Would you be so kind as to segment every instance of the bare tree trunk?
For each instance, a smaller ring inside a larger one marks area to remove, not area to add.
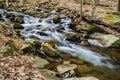
[[[8,0],[6,0],[6,5],[8,8],[9,4]]]
[[[99,0],[93,0],[93,6],[91,14],[91,20],[93,18],[95,11],[95,10],[97,6],[97,4]]]
[[[86,0],[81,0],[81,1],[80,5],[81,3],[80,8],[80,16],[82,20],[83,12],[83,2]]]
[[[118,12],[120,12],[120,0],[118,0]]]
[[[83,0],[83,4],[87,3],[86,2],[86,0]]]

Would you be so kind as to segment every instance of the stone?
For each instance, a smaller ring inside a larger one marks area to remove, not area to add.
[[[17,45],[11,38],[10,41],[9,39],[7,43],[9,44],[10,48],[16,51],[19,49],[19,45]]]
[[[10,14],[6,14],[6,18],[8,18],[12,21],[14,21],[15,15],[12,13],[8,13]]]
[[[21,48],[22,51],[26,53],[33,52],[34,50],[34,48],[29,44],[23,44]]]
[[[67,39],[67,40],[74,41],[80,41],[83,34],[79,34],[78,33],[74,34],[66,35]]]
[[[24,28],[21,24],[17,23],[14,23],[13,26],[14,29],[23,29]]]
[[[15,29],[16,35],[19,37],[21,37],[21,33],[20,35],[21,32],[20,29]]]
[[[19,15],[16,15],[12,13],[8,13],[10,14],[6,14],[6,19],[7,17],[10,21],[20,23],[24,23],[24,21],[23,16]]]
[[[84,73],[88,73],[93,70],[86,65],[78,65],[78,72],[79,74]]]
[[[40,69],[38,70],[42,73],[40,74],[47,75],[56,76],[57,74],[57,72],[45,69]]]
[[[54,16],[53,21],[55,23],[60,23],[61,21],[61,19],[59,15],[55,15],[57,16]]]
[[[94,26],[89,24],[86,24],[86,26],[78,25],[75,26],[75,31],[79,32],[83,31],[92,32],[98,29],[97,28],[97,27]]]
[[[82,77],[80,78],[72,78],[62,79],[65,80],[100,80],[94,77]]]
[[[116,24],[114,23],[120,22],[120,16],[116,15],[110,15],[112,14],[109,15],[105,17],[104,22],[111,24]]]
[[[48,43],[44,43],[44,41],[41,45],[41,51],[45,53],[46,54],[51,57],[55,57],[59,56],[59,52],[55,49],[54,49],[52,45]]]
[[[5,49],[0,52],[0,56],[3,57],[13,56],[14,50],[10,48],[11,49],[6,48],[8,49]]]
[[[57,73],[53,71],[45,69],[39,69],[39,70],[43,76],[44,76],[45,80],[63,80],[57,77],[56,76]]]
[[[35,57],[33,61],[32,59],[32,64],[36,66],[38,66],[36,67],[40,69],[48,67],[50,63],[46,60],[39,57]]]
[[[92,38],[96,40],[102,45],[105,47],[119,47],[120,45],[120,38],[110,34],[105,34],[99,33],[95,33],[91,35]]]
[[[2,15],[0,13],[0,18],[2,18]]]
[[[84,64],[85,60],[79,59],[70,59],[71,62],[77,64]]]
[[[17,15],[16,17],[15,15],[14,22],[20,23],[24,23],[24,20],[22,16]]]
[[[33,47],[38,48],[40,49],[41,47],[42,42],[41,42],[37,40],[30,40],[29,42]]]
[[[80,25],[76,25],[75,27],[75,31],[79,32],[77,31],[79,31],[87,29],[86,28]]]
[[[64,77],[68,77],[75,76],[76,75],[77,65],[75,64],[61,64],[63,65],[58,65],[57,67],[57,71]]]

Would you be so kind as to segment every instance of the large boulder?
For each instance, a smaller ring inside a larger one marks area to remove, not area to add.
[[[91,35],[92,38],[96,40],[105,47],[119,47],[120,45],[120,38],[110,34],[105,34],[99,33],[95,33]]]

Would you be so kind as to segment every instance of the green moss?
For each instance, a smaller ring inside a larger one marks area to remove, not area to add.
[[[105,17],[104,22],[106,22],[110,24],[116,24],[114,23],[120,22],[120,16],[114,15],[110,15],[112,14],[108,15],[109,16]]]
[[[41,48],[42,52],[43,52],[49,56],[54,57],[58,56],[59,54],[59,52],[55,49],[54,49],[52,45],[47,43],[42,43]]]

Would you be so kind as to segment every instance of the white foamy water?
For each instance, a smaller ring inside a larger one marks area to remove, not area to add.
[[[69,24],[71,21],[71,19],[62,14],[60,15],[61,17],[61,22],[57,24],[54,23],[52,19],[56,15],[56,11],[52,11],[49,13],[51,13],[48,17],[43,19],[37,18],[27,15],[15,12],[9,12],[5,11],[8,13],[12,13],[18,15],[22,15],[24,18],[24,22],[26,23],[22,24],[24,27],[23,31],[22,29],[21,31],[21,35],[24,36],[26,40],[28,40],[35,39],[31,36],[37,37],[40,41],[41,40],[45,42],[51,40],[52,40],[56,41],[55,48],[59,50],[60,51],[71,54],[74,56],[78,57],[87,61],[88,62],[89,62],[95,65],[96,66],[106,66],[110,68],[114,68],[115,66],[107,61],[110,59],[108,56],[104,56],[99,53],[95,52],[92,51],[80,45],[75,44],[70,42],[71,41],[67,41],[65,35],[62,33],[70,34],[75,33],[69,28]],[[95,45],[97,45],[102,46],[96,42],[89,40],[91,43],[95,43]],[[0,8],[0,13],[1,15],[4,11],[2,12]],[[59,33],[58,31],[59,29]]]

